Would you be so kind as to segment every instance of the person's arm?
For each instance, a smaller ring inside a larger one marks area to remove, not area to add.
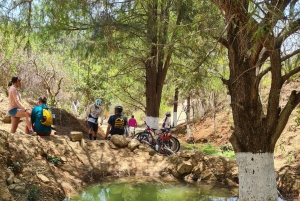
[[[35,108],[32,109],[31,118],[31,122],[33,126],[35,123]]]
[[[105,139],[109,138],[108,137],[111,126],[112,125],[108,124],[106,132]]]
[[[101,109],[99,117],[101,118],[100,125],[104,124],[103,123],[104,117],[104,111],[102,107],[101,108]]]
[[[85,117],[84,118],[86,123],[87,123],[89,114],[91,113],[91,106],[88,106],[86,112],[85,113]]]

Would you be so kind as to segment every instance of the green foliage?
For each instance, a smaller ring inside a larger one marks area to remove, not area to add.
[[[48,161],[56,166],[58,166],[62,164],[63,163],[60,157],[47,156],[47,161]]]
[[[203,144],[197,143],[195,144],[181,143],[181,146],[186,149],[190,150],[194,150],[195,151],[199,150],[207,154],[212,155],[224,157],[228,158],[235,159],[235,154],[232,148],[232,147],[228,149],[229,148],[224,149],[223,147],[216,147],[211,144],[207,143]],[[225,146],[227,147],[229,146],[227,145]],[[224,146],[226,145],[222,145]]]
[[[33,186],[29,191],[27,194],[27,200],[30,201],[35,201],[39,200],[40,196],[40,190],[37,186]]]
[[[289,155],[286,157],[285,158],[286,163],[290,164],[289,165],[293,163],[294,159],[293,156]]]

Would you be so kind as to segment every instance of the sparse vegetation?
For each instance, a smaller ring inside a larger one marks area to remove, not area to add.
[[[47,156],[47,161],[48,161],[55,165],[56,166],[58,166],[62,164],[62,161],[60,157]]]
[[[40,189],[39,191],[38,187],[34,186],[28,191],[27,198],[27,200],[30,201],[37,201],[39,199],[40,195]]]
[[[222,147],[217,147],[209,143],[202,144],[198,143],[194,144],[182,143],[181,141],[182,146],[184,149],[193,150],[199,150],[207,154],[212,155],[224,157],[228,158],[235,159],[235,155],[233,149],[222,149],[223,145]]]

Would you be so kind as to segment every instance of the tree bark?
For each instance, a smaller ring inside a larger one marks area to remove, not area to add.
[[[174,101],[173,116],[173,127],[176,127],[177,125],[177,116],[178,102],[178,98],[179,90],[177,87],[175,90]]]
[[[220,9],[227,28],[226,38],[218,38],[219,42],[223,44],[228,50],[229,67],[230,73],[229,79],[224,82],[228,87],[231,98],[231,105],[234,122],[234,131],[230,138],[233,147],[236,154],[239,171],[239,200],[262,201],[260,200],[277,201],[278,199],[274,168],[274,162],[273,155],[276,143],[282,132],[286,124],[291,113],[300,101],[300,93],[295,91],[291,93],[288,103],[282,108],[280,106],[280,93],[285,79],[290,73],[282,76],[282,56],[281,47],[283,43],[283,36],[285,32],[291,34],[291,30],[296,31],[292,25],[298,24],[297,30],[300,30],[299,20],[290,23],[290,29],[284,29],[278,34],[274,32],[276,24],[286,17],[284,14],[288,13],[293,14],[295,10],[288,12],[283,11],[287,8],[293,9],[293,6],[287,6],[294,0],[279,1],[275,4],[263,2],[255,4],[255,1],[237,0],[228,0],[224,1],[214,0],[210,1],[215,3]],[[264,112],[259,91],[259,85],[263,76],[268,73],[271,74],[271,84],[268,96],[268,101],[266,110]],[[252,15],[253,4],[257,6],[256,10],[260,10],[265,13],[258,19]],[[291,75],[299,71],[296,67]],[[264,63],[270,65],[269,67],[264,67]]]

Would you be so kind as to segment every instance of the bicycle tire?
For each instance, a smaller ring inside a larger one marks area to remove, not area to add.
[[[151,140],[150,142],[151,138],[150,133],[146,132],[140,132],[136,134],[131,138],[133,139],[137,139],[140,143],[145,144],[146,144],[152,147],[151,144]]]
[[[176,153],[177,152],[180,150],[180,143],[178,139],[172,136],[170,140],[171,141],[172,141],[173,146],[174,144],[174,148],[172,147],[173,148],[169,148]]]
[[[180,149],[180,144],[177,138],[176,138],[172,136],[170,139],[171,140],[164,140],[163,143],[162,142],[161,138],[159,141],[159,144],[165,144],[164,145],[164,146],[168,147],[171,151],[175,153],[179,151]]]

